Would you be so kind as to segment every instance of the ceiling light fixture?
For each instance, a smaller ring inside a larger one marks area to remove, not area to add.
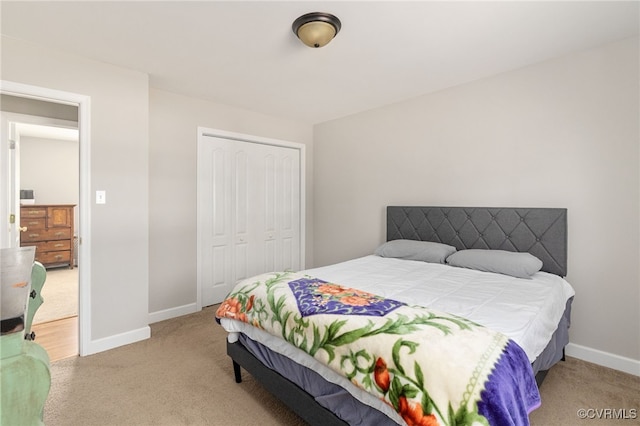
[[[301,16],[294,21],[292,25],[292,29],[294,33],[304,44],[310,47],[315,48],[323,47],[327,44],[337,35],[341,28],[341,22],[337,17],[331,14],[319,12],[312,12]]]

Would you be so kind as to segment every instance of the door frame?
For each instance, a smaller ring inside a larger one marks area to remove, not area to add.
[[[91,174],[90,151],[91,146],[90,139],[90,96],[4,80],[0,80],[0,93],[18,97],[35,99],[47,102],[78,106],[79,154],[79,219],[78,230],[79,294],[79,311],[78,315],[79,323],[79,354],[83,356],[89,354],[89,344],[91,340],[91,239],[90,231],[91,195],[90,178]]]
[[[197,141],[197,218],[196,222],[197,246],[197,290],[196,311],[202,310],[202,297],[203,279],[201,270],[203,250],[202,251],[203,237],[198,231],[201,227],[200,223],[204,219],[202,197],[201,192],[204,185],[200,181],[200,172],[205,165],[205,156],[201,155],[205,142],[205,137],[215,137],[244,142],[291,148],[298,150],[300,155],[300,230],[300,268],[304,270],[305,266],[306,246],[305,247],[306,236],[306,148],[305,144],[251,135],[217,129],[208,128],[199,126],[197,132],[198,136]]]
[[[0,111],[2,122],[7,127],[2,129],[2,152],[0,152],[0,161],[2,165],[2,172],[1,177],[4,183],[0,193],[0,199],[5,200],[12,199],[3,206],[0,215],[0,220],[4,222],[11,214],[15,215],[14,222],[10,228],[3,226],[0,232],[0,240],[4,242],[1,247],[20,247],[20,234],[18,230],[20,226],[19,201],[20,175],[21,171],[20,164],[20,140],[25,126],[32,125],[44,126],[52,128],[73,128],[77,130],[78,126],[77,121],[64,120],[26,114]],[[6,155],[7,148],[12,152]]]

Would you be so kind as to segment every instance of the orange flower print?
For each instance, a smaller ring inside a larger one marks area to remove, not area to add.
[[[317,291],[328,294],[339,294],[344,292],[343,288],[337,285],[333,284],[323,284],[319,286],[318,285]]]
[[[409,426],[440,426],[434,414],[424,415],[421,404],[407,402],[405,395],[400,396],[398,401],[399,405],[398,411],[407,424]]]
[[[340,298],[340,302],[347,305],[358,306],[364,306],[369,304],[369,300],[366,298],[358,296],[347,296]]]
[[[216,312],[216,316],[219,318],[227,317],[225,318],[236,319],[245,322],[249,322],[246,314],[242,307],[240,301],[235,298],[229,298],[224,301],[220,306]],[[253,303],[252,299],[248,300],[251,304]]]
[[[253,306],[254,298],[255,300],[255,295],[251,295],[248,301],[246,306],[246,310],[247,312],[251,310]]]
[[[382,358],[378,358],[375,364],[374,371],[374,378],[377,385],[385,394],[388,390],[390,385],[390,376],[386,363]]]
[[[235,319],[241,307],[240,302],[234,298],[230,298],[225,300],[217,310],[216,315],[219,319],[225,317]]]

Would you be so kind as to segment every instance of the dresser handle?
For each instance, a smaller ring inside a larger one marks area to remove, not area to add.
[[[56,235],[54,236],[59,237],[64,235],[64,233],[62,232],[58,232],[54,234]]]
[[[29,234],[30,239],[31,238],[34,238],[39,237],[39,234]]]
[[[55,259],[59,260],[63,258],[63,256],[61,255],[57,255],[56,254]]]
[[[59,244],[56,244],[53,246],[57,248],[58,247],[63,247],[64,245],[65,244],[57,243]]]

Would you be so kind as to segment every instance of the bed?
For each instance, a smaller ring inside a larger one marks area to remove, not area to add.
[[[241,382],[241,366],[307,422],[312,425],[431,424],[528,424],[528,413],[540,404],[538,388],[549,368],[562,359],[567,342],[574,289],[563,279],[567,271],[567,209],[549,208],[412,207],[392,206],[387,208],[387,241],[372,254],[337,264],[298,272],[286,271],[261,275],[239,283],[216,313],[217,321],[228,331],[227,352],[231,358],[237,383]]]

